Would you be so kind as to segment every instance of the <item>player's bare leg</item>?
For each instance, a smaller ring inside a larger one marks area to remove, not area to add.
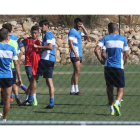
[[[118,100],[120,102],[123,96],[123,94],[124,88],[117,88],[117,96],[116,100]]]
[[[73,67],[74,71],[71,79],[71,86],[74,86],[70,88],[72,89],[71,90],[70,94],[73,95],[72,92],[76,91],[74,92],[78,95],[83,95],[79,92],[78,85],[78,80],[80,73],[81,68],[81,64],[80,61],[75,62],[73,63]]]
[[[10,97],[12,89],[12,87],[8,87],[10,88],[3,88],[3,99],[5,103],[4,105],[3,112],[3,119],[6,119],[8,115],[8,113],[10,109]]]
[[[113,93],[114,87],[115,86],[107,86],[106,90],[107,92],[108,99],[109,103],[109,105],[113,105],[114,99]]]

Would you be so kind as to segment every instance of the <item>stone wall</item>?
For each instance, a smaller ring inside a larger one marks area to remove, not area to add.
[[[50,30],[54,33],[56,40],[56,63],[64,65],[69,63],[71,62],[69,57],[70,51],[70,49],[68,43],[68,35],[70,28],[66,27],[63,25],[53,26],[53,23],[51,23],[51,25]],[[91,38],[87,41],[83,39],[85,38],[82,39],[83,55],[83,64],[90,65],[95,64],[99,64],[99,63],[94,53],[94,49],[96,46],[98,42],[103,36],[108,34],[107,26],[103,28],[93,29],[87,29],[89,34],[89,38]],[[121,35],[125,36],[127,38],[129,49],[130,47],[130,55],[128,59],[128,63],[133,64],[131,63],[138,64],[140,63],[140,26],[138,25],[137,25],[132,28],[131,28],[127,25],[122,24],[121,27]],[[13,26],[13,34],[17,35],[19,38],[23,37],[25,38],[30,36],[30,30],[33,25],[38,25],[38,23],[36,22],[32,22],[32,20],[31,18],[27,18],[23,23],[17,23],[16,21],[12,21],[10,22]],[[0,29],[2,26],[2,24],[0,24]],[[24,61],[24,56],[22,58],[23,60],[21,61]],[[40,33],[40,38],[42,37]]]

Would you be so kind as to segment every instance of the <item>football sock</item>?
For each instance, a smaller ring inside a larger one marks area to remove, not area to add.
[[[29,95],[26,95],[25,100],[28,100]]]
[[[9,98],[13,98],[14,94],[13,96],[14,93],[11,93],[11,97]]]
[[[115,103],[118,107],[119,105],[119,101],[117,100],[116,99]]]
[[[36,94],[37,93],[33,94],[33,99],[36,99]]]
[[[74,85],[71,85],[71,93],[74,93],[75,92],[75,88]]]
[[[75,89],[76,94],[78,91],[79,93],[78,85],[74,85]]]
[[[15,98],[19,98],[19,95],[15,95]]]
[[[114,108],[112,104],[110,107],[110,112],[114,112]]]
[[[30,102],[32,102],[33,98],[33,94],[30,94],[28,100]]]
[[[27,89],[28,88],[24,85],[20,87],[22,88],[22,90],[26,91]]]
[[[53,106],[54,104],[54,98],[50,98],[50,104],[48,105]]]

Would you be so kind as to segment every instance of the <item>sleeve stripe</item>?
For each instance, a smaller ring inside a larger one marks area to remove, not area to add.
[[[126,45],[123,49],[123,51],[125,51],[129,50],[129,47],[127,46]]]
[[[13,56],[13,60],[18,60],[18,57],[17,56]]]
[[[105,45],[101,42],[100,41],[97,45],[101,47],[103,47]]]

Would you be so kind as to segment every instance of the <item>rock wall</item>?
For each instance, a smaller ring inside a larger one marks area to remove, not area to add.
[[[70,55],[70,49],[68,43],[68,35],[70,28],[63,25],[53,26],[53,23],[51,23],[51,25],[50,30],[54,33],[56,40],[56,63],[64,65],[70,63],[71,61],[69,57]],[[82,39],[83,55],[83,64],[90,65],[95,64],[99,64],[99,63],[94,53],[94,49],[99,41],[103,36],[108,34],[108,32],[107,27],[100,27],[102,28],[94,29],[87,29],[89,34],[89,38],[91,39],[87,40],[89,41]],[[121,35],[125,36],[127,39],[128,45],[130,49],[130,55],[128,59],[128,63],[133,64],[139,64],[140,62],[140,26],[138,25],[137,25],[132,28],[131,28],[127,25],[122,24],[121,27]],[[30,30],[33,25],[38,25],[38,23],[37,22],[33,22],[31,18],[27,18],[23,23],[18,23],[15,21],[11,21],[10,23],[12,24],[13,28],[13,34],[17,35],[20,38],[25,38],[30,36]],[[2,24],[0,24],[0,29],[2,26]],[[24,61],[24,56],[22,58],[23,60],[21,61]],[[40,33],[40,37],[42,37],[41,35]]]

